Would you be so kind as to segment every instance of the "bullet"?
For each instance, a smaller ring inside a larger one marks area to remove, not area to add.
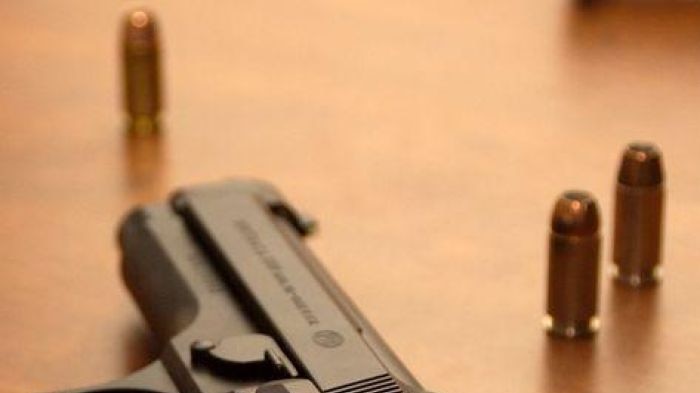
[[[659,282],[661,273],[660,265],[661,259],[664,194],[664,177],[661,153],[657,147],[648,143],[631,143],[623,152],[618,174],[616,188],[613,252],[614,274],[617,281],[631,286],[638,287]]]
[[[597,314],[598,302],[599,258],[600,254],[599,213],[595,198],[589,192],[572,190],[562,194],[556,201],[551,218],[551,229],[549,240],[548,280],[546,315],[544,320],[545,328],[550,335],[568,338],[591,336],[597,331],[599,322]]]
[[[143,134],[157,133],[159,113],[161,108],[160,60],[157,23],[152,13],[142,10],[136,10],[126,16],[124,23],[122,38],[123,80],[124,84],[124,105],[129,118],[129,130],[134,133]]]

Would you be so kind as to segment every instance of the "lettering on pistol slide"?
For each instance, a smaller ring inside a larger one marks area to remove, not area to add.
[[[285,273],[284,269],[277,259],[263,241],[258,233],[249,223],[242,219],[234,220],[235,226],[238,230],[249,243],[256,254],[271,273],[280,287],[289,297],[292,303],[307,323],[311,326],[321,323],[301,295],[299,295],[295,287],[290,281],[289,277]]]

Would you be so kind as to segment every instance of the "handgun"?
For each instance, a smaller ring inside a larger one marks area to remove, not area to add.
[[[67,391],[74,393],[102,392],[129,393],[420,393],[426,392],[363,316],[304,244],[304,239],[313,229],[312,221],[301,215],[271,184],[256,180],[229,180],[216,183],[183,188],[173,193],[167,202],[137,207],[126,215],[118,231],[124,281],[160,344],[160,356],[149,365],[121,380],[93,387]]]

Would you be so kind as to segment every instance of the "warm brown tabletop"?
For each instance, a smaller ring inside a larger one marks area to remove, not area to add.
[[[3,2],[0,6],[0,326],[0,391],[9,392],[47,391],[111,380],[148,363],[156,347],[121,282],[114,233],[119,219],[132,204],[162,198],[175,186],[238,176],[265,178],[321,220],[321,233],[309,242],[326,266],[425,386],[438,393],[541,393],[696,392],[700,383],[700,244],[695,238],[700,225],[699,119],[700,87],[700,6],[676,2],[625,2],[581,10],[569,1],[424,1],[352,1],[300,2],[152,2],[164,31],[167,101],[164,140],[129,143],[122,131],[118,81],[117,22],[127,6],[121,2]],[[600,200],[604,223],[604,263],[609,266],[613,179],[621,147],[635,139],[653,140],[664,150],[669,183],[665,254],[666,278],[661,288],[638,292],[613,287],[606,270],[601,301],[602,333],[593,341],[565,342],[547,339],[540,327],[544,296],[547,220],[556,194],[571,186],[591,190]]]

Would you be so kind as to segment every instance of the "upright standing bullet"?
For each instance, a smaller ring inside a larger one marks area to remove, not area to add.
[[[589,193],[582,191],[567,191],[560,196],[555,204],[551,220],[551,230],[549,238],[548,284],[545,326],[549,334],[570,338],[593,335],[597,330],[598,326],[597,308],[598,304],[599,259],[600,252],[599,215],[596,199]]]
[[[127,15],[124,24],[122,40],[123,73],[124,83],[124,104],[129,117],[129,130],[134,133],[145,134],[155,133],[158,129],[158,117],[161,109],[160,58],[158,36],[156,22],[152,14],[143,10],[136,10]]]
[[[623,153],[617,179],[616,190],[614,231],[613,260],[615,268],[615,276],[618,281],[633,286],[640,286],[657,282],[660,278],[660,272],[664,194],[664,177],[660,150],[653,145],[646,143],[631,143]]]

